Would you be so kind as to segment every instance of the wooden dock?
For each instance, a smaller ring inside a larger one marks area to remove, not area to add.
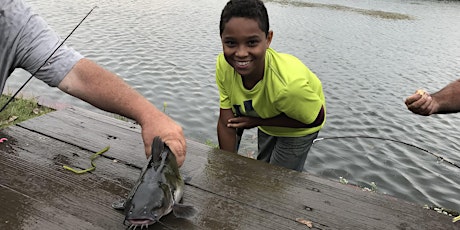
[[[124,214],[111,208],[111,202],[125,197],[139,176],[140,169],[146,162],[139,126],[79,108],[69,107],[11,126],[0,131],[0,138],[8,138],[6,142],[0,143],[0,229],[127,229],[123,224]],[[164,217],[161,224],[151,225],[149,229],[208,229],[212,230],[231,229],[239,230],[322,229],[415,229],[460,229],[460,223],[453,223],[452,218],[420,206],[377,193],[364,191],[359,188],[307,174],[281,168],[231,153],[221,151],[187,139],[187,158],[180,170],[184,177],[190,178],[186,185],[183,203],[193,205],[198,209],[198,214],[190,219],[179,219],[171,215]],[[80,169],[88,168],[90,164],[89,156],[109,145],[111,149],[95,160],[96,170],[86,174],[76,174],[63,168],[63,164]],[[299,219],[307,221],[302,224]]]

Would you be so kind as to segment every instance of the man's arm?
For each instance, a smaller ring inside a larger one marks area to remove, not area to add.
[[[437,110],[436,108],[435,113],[449,113],[460,112],[460,80],[455,80],[457,81],[452,82],[438,92],[431,95],[433,99],[438,105]]]
[[[450,83],[443,88],[439,91],[431,95],[427,93],[416,93],[408,97],[405,101],[407,108],[414,113],[427,116],[433,114],[453,113],[460,112],[460,79]]]
[[[181,165],[185,159],[186,147],[186,143],[182,128],[169,117],[160,111],[145,98],[127,84],[119,77],[86,58],[84,58],[77,62],[77,63],[60,83],[57,88],[69,94],[85,101],[103,110],[121,115],[136,120],[141,126],[146,156],[151,155],[151,145],[155,136],[160,136],[163,141],[168,145],[176,156],[178,164]]]

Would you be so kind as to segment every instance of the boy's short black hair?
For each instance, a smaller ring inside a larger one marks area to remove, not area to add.
[[[240,17],[249,18],[253,19],[257,21],[261,30],[268,36],[269,26],[269,22],[267,10],[264,4],[261,0],[230,0],[226,5],[222,11],[221,15],[220,24],[220,35],[222,35],[226,23],[233,17]]]

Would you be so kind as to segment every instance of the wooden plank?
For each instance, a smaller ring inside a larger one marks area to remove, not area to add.
[[[189,145],[189,152],[196,153],[207,151],[208,157],[206,162],[193,159],[184,166],[185,174],[193,175],[190,183],[201,188],[209,188],[212,192],[240,202],[250,204],[256,208],[281,215],[289,219],[302,218],[313,221],[316,225],[322,228],[341,229],[396,229],[409,227],[415,229],[455,229],[459,227],[451,223],[451,218],[423,208],[419,206],[390,197],[375,193],[363,191],[357,187],[345,185],[304,173],[300,173],[251,159],[238,156],[216,150],[211,150],[201,145]],[[236,157],[242,158],[237,161]],[[208,185],[212,185],[212,189]]]
[[[76,224],[84,229],[113,229],[119,226],[122,219],[122,215],[113,211],[110,207],[110,202],[114,200],[114,195],[106,190],[110,188],[104,188],[107,184],[106,180],[94,177],[90,174],[76,176],[62,168],[62,161],[66,155],[60,155],[58,150],[67,146],[60,142],[51,142],[45,137],[40,138],[32,134],[22,136],[15,133],[14,137],[8,137],[8,148],[2,148],[0,156],[0,184],[10,190],[15,191],[30,200],[35,201],[29,206],[25,207],[21,214],[26,217],[30,215],[45,219],[44,223],[48,222],[63,225]],[[27,208],[33,208],[35,205],[37,214],[28,212]],[[1,217],[6,210],[3,207]],[[26,220],[21,218],[20,223]],[[47,156],[53,156],[50,160]],[[110,220],[108,221],[97,221],[99,220]],[[120,189],[115,191],[125,191]]]
[[[300,173],[214,149],[204,145],[188,140],[187,159],[181,170],[183,174],[192,178],[188,184],[193,187],[235,203],[249,206],[248,210],[255,210],[284,218],[286,223],[292,223],[291,228],[304,227],[295,222],[295,218],[302,218],[313,221],[314,225],[321,229],[435,229],[441,228],[446,229],[455,229],[459,226],[452,224],[451,218],[409,203],[390,197],[374,193],[364,192],[356,188],[327,180],[304,173]],[[107,154],[110,158],[119,159],[126,163],[140,167],[145,160],[141,157],[143,153],[143,145],[141,141],[138,128],[133,128],[131,124],[91,113],[77,109],[66,109],[24,122],[19,125],[26,128],[91,151],[96,151],[104,147],[101,143],[109,143],[114,150]],[[84,134],[86,138],[75,137],[76,133]],[[130,149],[132,154],[125,154],[126,149]],[[262,223],[263,217],[256,220]]]
[[[82,149],[19,127],[12,127],[0,132],[4,136],[8,136],[8,141],[0,149],[0,189],[0,197],[4,200],[10,200],[10,203],[4,203],[0,212],[0,222],[5,223],[8,228],[36,229],[37,225],[26,226],[22,223],[32,220],[47,229],[54,229],[58,226],[80,226],[74,229],[122,229],[123,214],[110,208],[111,202],[125,196],[139,175],[140,170],[131,166],[114,162],[109,159],[102,157],[96,160],[96,170],[90,173],[78,175],[65,170],[61,166],[69,163],[76,164],[84,164],[84,160],[92,153]],[[199,210],[199,214],[190,220],[178,219],[169,214],[162,222],[170,228],[182,229],[303,229],[302,225],[289,221],[279,215],[275,215],[203,190],[193,186],[186,186],[185,203],[193,205]],[[14,209],[15,215],[7,215]],[[161,229],[161,226],[155,225],[154,229]]]
[[[60,209],[48,206],[43,202],[30,197],[4,185],[0,185],[0,198],[2,202],[2,209],[0,217],[0,229],[62,229],[62,226],[79,226],[74,229],[103,229],[85,221]],[[56,216],[63,217],[61,218],[56,218]]]
[[[140,133],[140,126],[135,124],[123,121],[100,114],[79,108],[74,107],[70,107],[63,110],[55,111],[39,117],[22,122],[18,126],[52,137],[63,142],[77,146],[89,151],[96,152],[110,145],[110,151],[103,155],[125,162],[128,162],[136,165],[141,168],[145,162],[145,153],[142,140]],[[139,155],[144,156],[144,158],[139,157]]]

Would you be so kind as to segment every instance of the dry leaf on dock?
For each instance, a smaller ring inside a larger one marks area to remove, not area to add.
[[[296,221],[300,223],[304,224],[310,228],[314,227],[313,226],[313,225],[312,221],[306,220],[302,218],[296,218]]]

